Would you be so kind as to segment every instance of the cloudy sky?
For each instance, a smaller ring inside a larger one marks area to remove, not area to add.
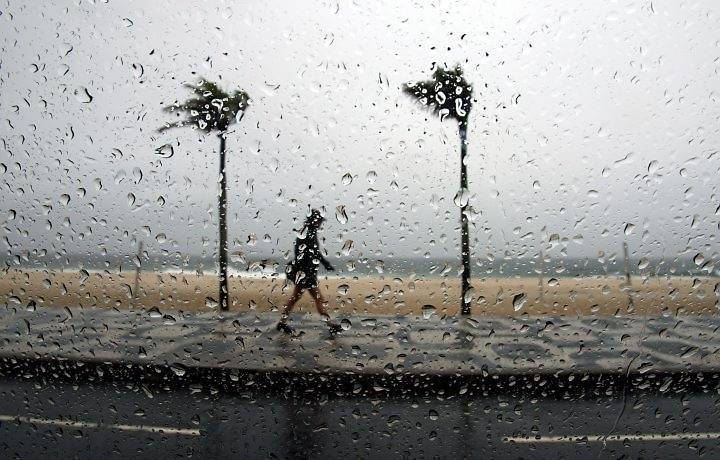
[[[474,257],[530,257],[540,251],[573,257],[617,253],[626,239],[636,256],[717,255],[720,160],[720,6],[714,1],[508,1],[410,2],[122,1],[118,0],[22,2],[5,0],[0,5],[0,182],[3,187],[0,219],[4,224],[3,255],[79,254],[97,257],[133,253],[138,238],[152,254],[212,254],[216,249],[217,138],[190,129],[155,132],[169,117],[160,108],[189,95],[182,85],[204,75],[230,90],[242,88],[253,97],[245,119],[228,134],[228,190],[231,248],[254,258],[283,256],[292,246],[293,233],[308,206],[327,209],[326,248],[335,255],[347,240],[354,241],[354,255],[377,259],[457,256],[459,211],[452,201],[460,182],[457,125],[437,119],[400,93],[402,83],[428,77],[434,65],[462,63],[476,96],[469,127],[470,203],[477,212],[471,230]],[[172,143],[174,156],[162,159],[154,149]],[[348,222],[335,219],[336,207],[345,206]]]

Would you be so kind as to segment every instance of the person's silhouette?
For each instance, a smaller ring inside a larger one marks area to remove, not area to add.
[[[312,209],[307,216],[300,235],[295,241],[294,252],[294,259],[287,265],[286,270],[287,279],[294,283],[294,288],[292,293],[285,304],[281,313],[281,318],[275,329],[288,334],[293,333],[294,329],[287,323],[290,312],[305,290],[309,291],[315,302],[318,313],[324,317],[332,334],[341,331],[341,327],[332,321],[326,308],[327,302],[318,288],[317,272],[321,263],[327,270],[335,270],[323,255],[319,245],[317,233],[324,221],[322,214],[316,209]]]

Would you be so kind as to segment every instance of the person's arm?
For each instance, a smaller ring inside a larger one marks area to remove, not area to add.
[[[322,250],[319,245],[319,242],[316,238],[315,243],[316,253],[317,253],[320,263],[323,265],[326,270],[330,271],[334,271],[334,268],[330,263],[325,257]]]
[[[333,271],[335,270],[333,266],[330,263],[324,256],[320,251],[319,256],[321,264],[325,267],[325,269],[329,271]]]

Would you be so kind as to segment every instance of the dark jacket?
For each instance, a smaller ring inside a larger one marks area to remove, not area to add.
[[[333,266],[329,263],[322,253],[319,243],[316,231],[307,230],[305,237],[296,239],[294,249],[294,260],[290,262],[286,268],[287,278],[302,288],[309,288],[317,286],[317,274],[320,263],[324,266],[326,270],[334,270]]]

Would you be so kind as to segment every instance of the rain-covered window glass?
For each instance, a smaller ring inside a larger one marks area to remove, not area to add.
[[[0,2],[0,392],[0,438],[9,455],[33,457],[60,449],[72,457],[116,454],[148,456],[193,455],[433,457],[717,456],[720,437],[716,410],[720,368],[720,133],[720,5],[712,1],[438,2],[36,1]]]

